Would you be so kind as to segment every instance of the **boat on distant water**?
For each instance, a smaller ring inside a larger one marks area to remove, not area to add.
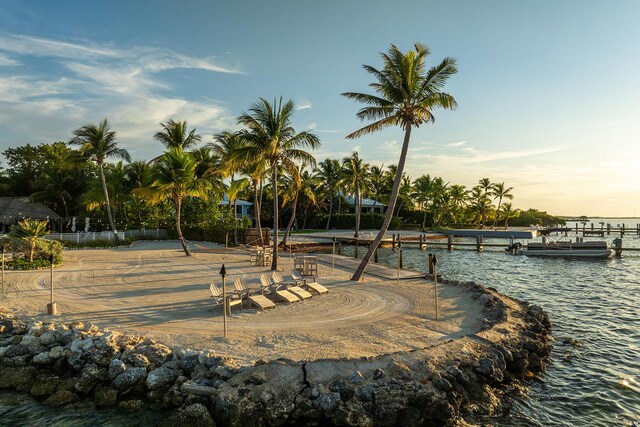
[[[593,258],[607,258],[611,255],[612,251],[606,241],[584,241],[581,239],[575,242],[569,241],[549,241],[546,237],[542,237],[542,242],[532,242],[524,246],[520,244],[515,244],[508,248],[507,251],[528,256],[549,257]]]

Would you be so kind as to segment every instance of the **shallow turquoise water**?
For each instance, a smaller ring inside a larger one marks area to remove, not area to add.
[[[439,262],[438,269],[447,279],[472,280],[486,286],[490,286],[507,295],[541,305],[549,315],[553,323],[554,349],[547,371],[532,382],[525,397],[516,397],[510,414],[488,422],[502,426],[628,426],[632,420],[640,422],[640,252],[628,252],[621,257],[603,260],[551,259],[509,255],[497,248],[488,248],[482,253],[471,250],[430,249],[426,251],[404,248],[403,253],[404,267],[426,272],[428,252],[436,254]],[[397,252],[390,249],[379,249],[380,261],[397,266]],[[628,234],[623,240],[623,247],[640,247],[640,237]],[[345,248],[345,254],[352,254],[352,248]],[[610,243],[615,235],[605,237]]]

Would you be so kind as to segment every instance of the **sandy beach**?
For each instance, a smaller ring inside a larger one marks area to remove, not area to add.
[[[139,242],[128,248],[64,251],[64,265],[55,269],[55,299],[61,314],[54,320],[92,322],[101,327],[128,333],[144,335],[171,345],[201,350],[211,349],[218,354],[230,356],[241,364],[251,364],[258,360],[285,358],[296,360],[313,360],[323,358],[354,358],[420,349],[477,332],[482,307],[462,288],[443,285],[439,287],[440,319],[435,321],[434,284],[421,279],[403,279],[396,285],[394,270],[377,265],[369,267],[363,283],[348,280],[357,262],[351,259],[337,256],[335,269],[331,269],[331,255],[319,255],[319,281],[331,292],[291,305],[277,303],[276,309],[262,312],[252,309],[234,307],[228,323],[229,337],[223,340],[222,309],[213,305],[208,288],[211,281],[221,284],[220,267],[224,263],[227,269],[227,289],[231,292],[233,280],[240,277],[257,289],[260,273],[270,273],[268,267],[250,266],[248,252],[240,250],[225,252],[223,248],[208,244],[198,244],[193,257],[185,257],[178,242]],[[49,300],[49,270],[35,272],[7,271],[5,277],[5,293],[0,296],[0,305],[21,316],[47,321],[46,306]],[[281,253],[281,271],[287,277],[294,260]],[[413,272],[402,271],[403,278],[415,276]]]

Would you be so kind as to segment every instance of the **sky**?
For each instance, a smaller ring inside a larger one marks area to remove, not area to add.
[[[346,157],[356,150],[370,164],[396,164],[404,132],[396,127],[351,141],[344,136],[365,125],[355,117],[360,105],[339,95],[345,91],[368,92],[372,78],[361,65],[382,66],[380,55],[393,44],[406,51],[419,41],[432,49],[426,65],[433,66],[449,55],[457,60],[459,70],[445,88],[458,102],[457,110],[434,110],[435,121],[413,131],[406,170],[413,179],[426,174],[471,187],[484,177],[514,188],[514,207],[538,209],[561,215],[640,216],[640,24],[640,2],[635,0],[608,2],[584,0],[524,1],[319,1],[111,1],[107,2],[3,0],[0,12],[0,151],[14,146],[70,140],[73,130],[107,117],[121,144],[137,160],[153,159],[163,148],[152,138],[162,121],[187,120],[207,143],[221,130],[238,130],[237,117],[261,97],[293,99],[297,106],[294,127],[316,133],[323,142],[316,159]]]

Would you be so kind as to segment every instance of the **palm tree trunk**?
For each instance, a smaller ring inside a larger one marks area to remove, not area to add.
[[[255,201],[254,210],[256,224],[256,228],[258,232],[258,237],[257,243],[259,247],[263,245],[262,235],[261,220],[261,209],[259,201],[258,192],[258,185],[256,181],[254,184],[254,203]]]
[[[181,227],[181,205],[182,199],[179,197],[175,199],[176,219],[176,228],[180,242],[182,246],[186,256],[191,256],[191,253],[185,242],[182,232]]]
[[[29,242],[29,262],[33,262],[34,255],[36,246],[36,242],[37,241],[33,240]]]
[[[360,219],[360,194],[359,189],[360,188],[356,187],[355,192],[355,232],[354,237],[359,237]]]
[[[426,207],[424,207],[424,212],[422,226],[422,230],[425,231],[426,224],[427,212]]]
[[[286,230],[285,234],[281,243],[281,247],[282,246],[286,245],[288,237],[289,237],[290,231],[295,221],[296,217],[297,205],[298,193],[296,193],[295,200],[294,198],[291,217]]]
[[[234,239],[234,245],[238,245],[237,225],[237,199],[235,199],[233,209],[234,225],[233,235]]]
[[[495,228],[496,225],[498,220],[498,215],[501,205],[502,197],[500,197],[498,206],[496,210],[496,214],[494,220],[494,224],[493,222],[492,228]]]
[[[337,214],[340,215],[341,213],[341,199],[342,201],[340,194],[338,194],[338,210]]]
[[[330,200],[328,217],[325,230],[326,229],[327,231],[330,227],[330,223],[332,214],[333,202],[333,195],[331,192],[329,196]]]
[[[99,162],[99,168],[100,176],[103,188],[107,213],[110,226],[114,234],[114,239],[117,243],[119,240],[119,236],[118,236],[111,210],[108,192],[104,171],[103,164]]]
[[[396,176],[394,182],[388,206],[382,226],[373,242],[369,247],[367,252],[351,278],[350,280],[359,281],[375,250],[379,245],[390,225],[392,219],[393,213],[398,196],[408,150],[411,132],[411,125],[407,123],[406,127],[403,144],[397,168]]]
[[[278,175],[277,170],[277,164],[272,165],[273,169],[272,176],[273,198],[273,224],[274,230],[273,253],[273,257],[272,261],[271,270],[278,270],[278,204],[277,183],[277,179]]]

